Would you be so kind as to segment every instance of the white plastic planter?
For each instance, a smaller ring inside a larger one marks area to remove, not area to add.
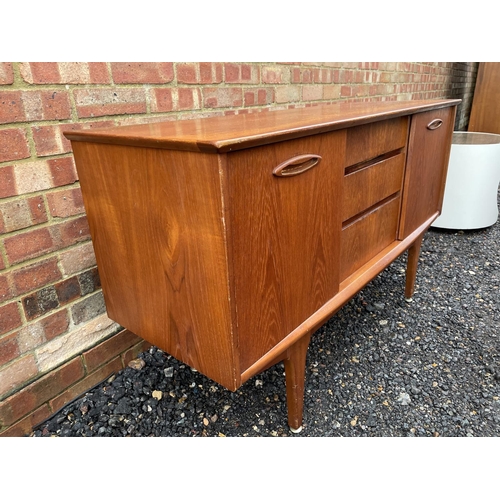
[[[500,182],[500,135],[480,132],[454,132],[451,149],[442,212],[431,227],[454,229],[476,229],[488,227],[495,224],[498,218],[498,189]]]

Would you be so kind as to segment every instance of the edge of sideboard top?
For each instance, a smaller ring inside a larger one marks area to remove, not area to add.
[[[442,99],[436,100],[357,102],[336,102],[289,109],[276,109],[268,108],[260,112],[181,120],[156,122],[137,125],[125,125],[95,130],[64,131],[65,137],[72,141],[76,141],[178,150],[215,153],[223,153],[277,142],[369,123],[389,118],[393,118],[446,107],[458,105],[462,99]]]

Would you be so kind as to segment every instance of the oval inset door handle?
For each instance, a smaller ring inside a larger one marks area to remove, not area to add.
[[[443,124],[443,120],[441,119],[434,119],[427,125],[427,129],[432,130],[434,130],[438,128]]]
[[[282,163],[273,169],[273,175],[280,177],[292,176],[300,174],[312,168],[318,164],[322,158],[318,155],[314,154],[306,154],[300,155],[291,158]]]

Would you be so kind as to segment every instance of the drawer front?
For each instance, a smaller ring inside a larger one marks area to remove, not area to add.
[[[349,173],[344,177],[343,188],[342,217],[343,222],[368,209],[391,195],[401,190],[402,186],[405,158],[405,154],[397,154],[397,155],[362,168]]]
[[[406,146],[408,131],[408,117],[400,117],[351,128],[347,130],[346,161],[346,166],[350,166],[362,162],[370,160],[386,153],[400,149]]]
[[[380,206],[343,228],[341,239],[340,280],[342,281],[348,277],[366,263],[378,253],[396,240],[398,227],[400,200],[400,196],[396,195]]]
[[[227,180],[227,191],[223,197],[230,200],[228,229],[232,267],[232,287],[235,293],[234,313],[236,319],[241,372],[248,368],[334,296],[339,287],[339,278],[341,186],[344,170],[345,144],[345,131],[337,131],[227,154],[226,169],[224,175]]]

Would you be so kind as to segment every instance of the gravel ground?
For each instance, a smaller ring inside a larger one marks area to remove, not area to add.
[[[430,230],[424,238],[413,302],[404,301],[406,255],[401,256],[346,305],[338,314],[314,334],[308,351],[305,394],[304,429],[300,435],[291,434],[287,425],[285,382],[282,363],[251,379],[237,391],[232,393],[154,347],[143,353],[134,363],[64,408],[34,431],[32,436],[293,436],[298,438],[308,436],[457,436],[500,436],[500,343],[498,327],[500,316],[500,221],[490,228],[471,231]]]

